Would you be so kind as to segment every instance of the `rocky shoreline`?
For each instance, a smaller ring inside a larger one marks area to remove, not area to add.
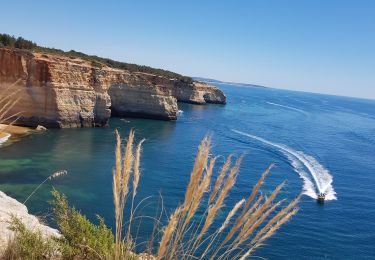
[[[8,228],[11,226],[12,218],[13,216],[20,220],[25,226],[29,230],[35,232],[39,232],[45,238],[53,237],[60,238],[62,237],[61,233],[56,229],[50,227],[42,222],[37,217],[33,215],[28,213],[27,207],[23,204],[5,194],[4,192],[0,191],[0,260],[5,251],[15,235],[15,232]],[[145,253],[133,253],[131,254],[137,258],[135,259],[145,260],[156,259],[155,257],[149,254]],[[54,259],[62,259],[58,254]]]
[[[17,217],[27,228],[33,231],[39,231],[45,237],[53,236],[57,237],[61,236],[59,231],[41,223],[39,219],[35,216],[28,213],[27,207],[23,204],[12,198],[8,196],[3,192],[0,191],[0,256],[2,252],[7,247],[8,243],[12,238],[14,236],[14,232],[9,229],[10,223],[13,216]]]
[[[149,118],[167,120],[176,120],[178,113],[178,102],[184,102],[196,104],[204,104],[208,103],[221,104],[226,104],[226,97],[220,89],[202,82],[196,81],[189,82],[163,76],[112,68],[78,58],[61,55],[47,54],[7,48],[0,48],[0,90],[10,94],[17,91],[17,95],[20,99],[9,113],[22,113],[16,124],[28,126],[42,125],[47,127],[58,128],[107,126],[110,116],[123,116]]]

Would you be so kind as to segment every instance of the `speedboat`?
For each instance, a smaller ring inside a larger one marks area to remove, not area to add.
[[[325,194],[324,193],[320,193],[317,198],[317,202],[320,203],[324,203],[325,199]]]

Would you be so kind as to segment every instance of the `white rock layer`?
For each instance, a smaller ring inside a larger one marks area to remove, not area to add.
[[[13,215],[20,219],[25,225],[28,229],[35,231],[40,231],[42,235],[46,237],[53,236],[60,237],[61,235],[58,230],[52,228],[41,223],[36,216],[29,214],[26,206],[14,199],[8,196],[3,192],[0,191],[0,252],[5,249],[7,245],[9,240],[14,236],[14,232],[9,229],[12,214]]]

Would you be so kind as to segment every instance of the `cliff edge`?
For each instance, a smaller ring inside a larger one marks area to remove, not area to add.
[[[17,218],[29,229],[33,231],[39,231],[45,237],[50,236],[59,237],[61,236],[59,231],[43,224],[39,220],[36,216],[29,214],[26,206],[14,199],[8,196],[4,193],[0,191],[0,256],[3,250],[7,247],[8,243],[14,235],[13,231],[9,229],[12,220],[12,216]]]
[[[226,97],[220,89],[201,82],[193,81],[189,82],[170,77],[141,72],[135,72],[123,69],[112,68],[106,65],[75,57],[70,57],[66,55],[56,55],[2,47],[0,51],[0,91],[11,94],[16,92],[18,101],[8,114],[20,114],[17,124],[29,126],[43,125],[47,127],[60,128],[106,126],[111,115],[160,119],[165,120],[176,120],[178,107],[177,101],[198,104],[212,103],[221,104],[226,104]]]

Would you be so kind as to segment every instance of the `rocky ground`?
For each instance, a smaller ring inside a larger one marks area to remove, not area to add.
[[[25,225],[28,229],[33,230],[39,230],[43,236],[60,236],[59,231],[43,224],[36,216],[29,214],[26,206],[14,199],[8,196],[4,193],[0,191],[0,254],[2,249],[5,249],[9,241],[12,237],[14,235],[13,231],[9,230],[9,227],[12,215],[20,219]]]

